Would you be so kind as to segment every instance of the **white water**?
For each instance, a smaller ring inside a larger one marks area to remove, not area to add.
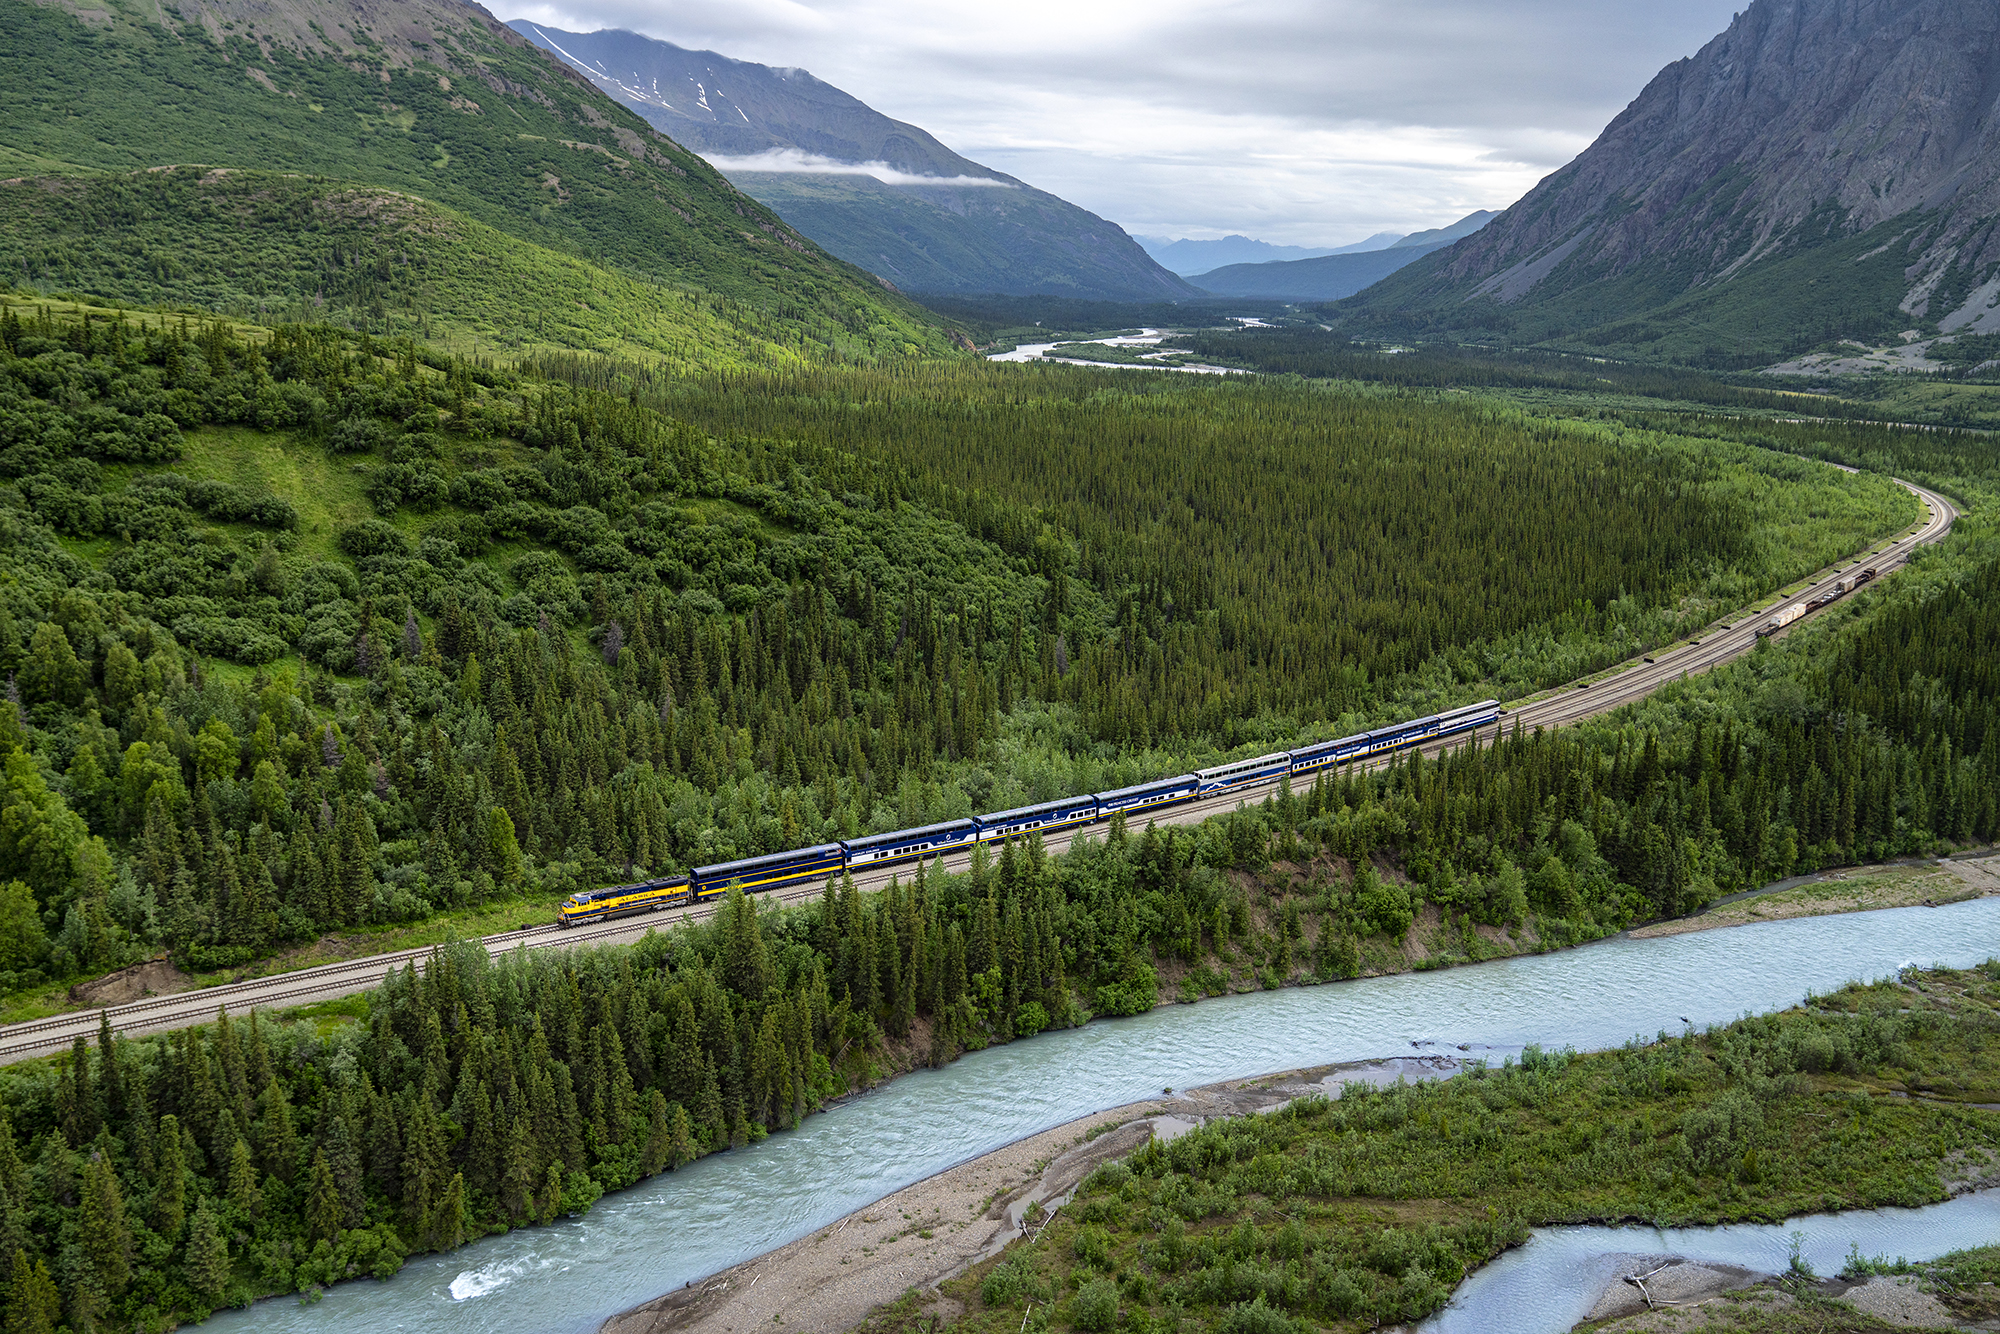
[[[1967,967],[2000,952],[2000,897],[1951,905],[1803,919],[1639,941],[1618,939],[1576,950],[1477,966],[1219,999],[1037,1037],[968,1056],[942,1070],[917,1072],[746,1150],[716,1155],[606,1199],[585,1217],[483,1240],[447,1255],[420,1257],[392,1280],[341,1283],[311,1308],[282,1297],[214,1317],[207,1328],[225,1331],[569,1332],[591,1330],[608,1315],[788,1242],[926,1176],[1054,1125],[1155,1093],[1280,1069],[1409,1053],[1419,1043],[1605,1048],[1642,1036],[1779,1009],[1852,980],[1875,980],[1909,964]]]

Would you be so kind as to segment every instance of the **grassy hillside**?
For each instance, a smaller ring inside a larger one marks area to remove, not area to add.
[[[75,15],[58,6],[8,0],[0,4],[0,169],[24,174],[130,172],[198,159],[213,166],[300,174],[412,194],[539,247],[675,288],[716,293],[789,322],[884,330],[859,339],[874,353],[949,347],[932,320],[859,271],[827,256],[690,154],[484,14],[452,0],[355,11],[310,0],[250,8],[192,0],[173,10],[122,0]],[[180,239],[173,233],[176,185],[168,183],[145,239],[161,288],[170,290]],[[7,278],[49,288],[67,266],[103,270],[102,257],[16,251]],[[135,184],[124,203],[146,214],[148,192]],[[287,270],[317,263],[309,253],[280,261]],[[75,219],[72,236],[83,240],[88,221]],[[213,236],[191,238],[194,248],[212,248]]]
[[[653,359],[682,370],[812,359],[858,361],[936,344],[936,331],[888,304],[848,305],[810,287],[732,297],[623,267],[608,267],[509,234],[413,195],[315,177],[194,166],[119,175],[35,176],[0,182],[0,273],[28,274],[41,284],[131,306],[191,306],[263,321],[333,319],[382,335],[413,336],[463,351],[506,352],[548,345]]]

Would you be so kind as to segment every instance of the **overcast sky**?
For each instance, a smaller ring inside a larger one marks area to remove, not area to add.
[[[488,2],[497,14],[584,31],[616,26],[742,60],[805,68],[886,114],[926,128],[953,149],[1112,219],[1134,234],[1210,237],[1236,232],[1276,243],[1338,245],[1381,231],[1405,232],[1445,224],[1479,207],[1502,208],[1586,146],[1664,64],[1691,54],[1729,23],[1736,0],[1089,0],[541,0]]]

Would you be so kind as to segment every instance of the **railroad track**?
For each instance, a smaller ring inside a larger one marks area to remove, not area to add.
[[[1499,725],[1421,746],[1422,753],[1435,754],[1466,743],[1475,735],[1490,743],[1513,726],[1551,728],[1570,724],[1644,698],[1668,682],[1705,672],[1748,651],[1756,643],[1755,629],[1780,610],[1809,599],[1821,583],[1847,569],[1872,564],[1883,578],[1906,563],[1917,549],[1944,537],[1960,511],[1935,491],[1902,482],[1929,510],[1922,521],[1895,537],[1815,575],[1810,582],[1755,612],[1745,611],[1692,638],[1577,683],[1548,691],[1513,705]],[[211,1019],[222,1006],[235,1011],[296,1006],[372,989],[391,973],[431,955],[424,946],[92,1010],[0,1027],[0,1065],[68,1048],[78,1035],[93,1038],[105,1013],[117,1033],[135,1035],[187,1026]],[[658,927],[703,919],[717,910],[714,903],[643,915],[586,929],[561,930],[553,924],[498,933],[480,940],[491,958],[526,949],[629,942]],[[1235,791],[1148,816],[1160,824],[1189,825],[1232,810],[1245,801],[1277,789],[1271,784]],[[857,888],[878,889],[897,876],[908,877],[914,868],[906,865],[855,874]],[[1077,837],[1102,831],[1099,825],[1048,834],[1044,844],[1051,853],[1065,850]],[[819,897],[823,888],[814,885],[763,897],[794,903]],[[961,870],[970,865],[970,852],[940,858],[946,870]],[[1393,755],[1366,762],[1369,768],[1391,763]]]

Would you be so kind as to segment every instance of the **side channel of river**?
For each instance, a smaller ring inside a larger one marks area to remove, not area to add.
[[[1462,1284],[1448,1307],[1419,1326],[1420,1334],[1563,1334],[1589,1315],[1601,1290],[1625,1274],[1642,1273],[1667,1256],[1738,1267],[1765,1274],[1781,1274],[1789,1267],[1793,1240],[1800,1244],[1800,1257],[1821,1277],[1839,1274],[1853,1247],[1866,1258],[1934,1259],[1953,1250],[2000,1241],[2000,1190],[1987,1190],[1919,1209],[1894,1208],[1792,1218],[1781,1224],[1664,1229],[1649,1228],[1563,1227],[1536,1230],[1526,1245],[1506,1253]]]
[[[608,1315],[788,1242],[917,1180],[1056,1124],[1160,1092],[1292,1067],[1409,1053],[1419,1042],[1513,1052],[1530,1043],[1593,1049],[1784,1007],[1852,980],[1872,980],[1911,964],[1968,967],[2000,952],[2000,897],[1936,908],[1914,908],[1794,920],[1648,940],[1611,940],[1577,950],[1477,966],[1224,998],[1042,1036],[971,1055],[942,1070],[918,1072],[745,1150],[716,1155],[600,1202],[586,1217],[479,1241],[451,1254],[418,1258],[390,1281],[339,1284],[310,1308],[283,1297],[212,1318],[208,1330],[298,1331],[562,1334],[591,1330]]]

